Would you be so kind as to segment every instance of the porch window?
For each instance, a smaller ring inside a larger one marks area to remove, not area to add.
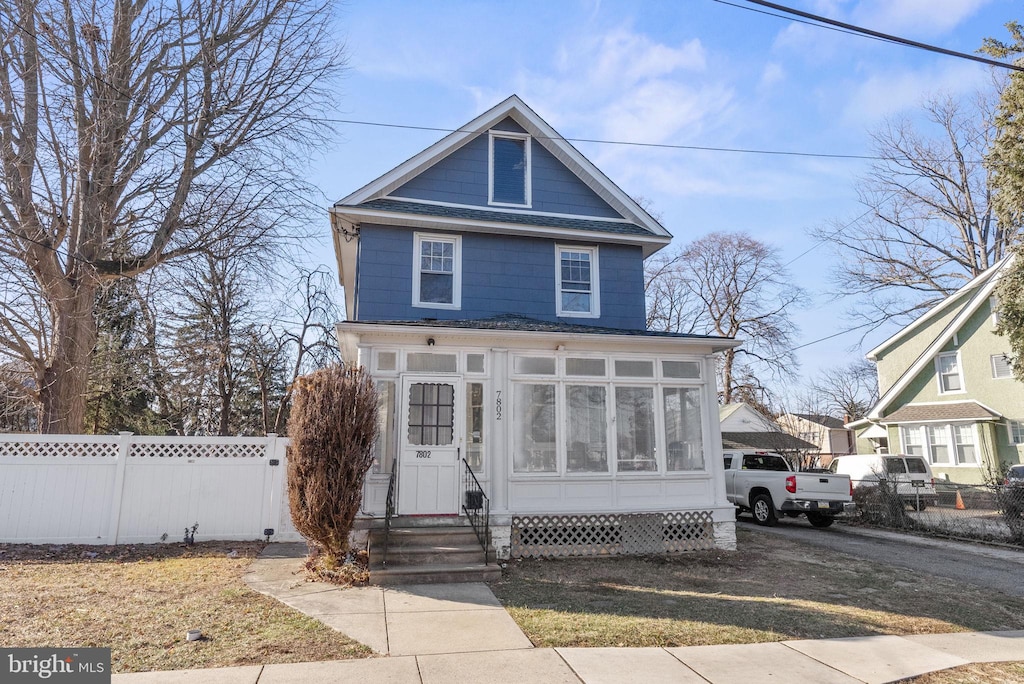
[[[654,389],[650,387],[624,387],[620,386],[615,388],[615,405],[617,449],[617,467],[620,472],[657,471]]]
[[[615,361],[615,373],[617,377],[650,378],[654,377],[654,365],[653,361],[645,360],[622,360],[620,359]]]
[[[451,445],[454,439],[454,387],[449,384],[415,383],[410,386],[408,432],[408,441],[410,445]]]
[[[394,460],[395,442],[395,410],[396,382],[388,380],[375,382],[378,392],[378,407],[377,411],[378,433],[374,446],[374,457],[372,472],[376,474],[390,474]]]
[[[933,465],[955,465],[976,466],[979,462],[977,447],[977,439],[974,425],[970,423],[960,423],[956,424],[901,425],[905,453],[920,456],[926,456]]]
[[[566,447],[568,472],[608,472],[607,425],[607,413],[606,386],[570,385],[566,387],[567,409]]]
[[[599,317],[599,295],[597,285],[599,281],[597,271],[598,253],[596,247],[573,247],[555,246],[558,257],[558,271],[556,301],[556,315],[566,317]]]
[[[490,142],[489,189],[489,203],[496,205],[531,206],[531,148],[529,135],[491,131],[489,138]]]
[[[514,445],[513,468],[515,472],[541,473],[545,472],[556,473],[556,433],[555,384],[540,384],[518,383],[514,385],[513,397]]]
[[[904,445],[904,452],[909,455],[920,456],[924,456],[924,431],[922,426],[905,426],[901,428]]]
[[[936,358],[936,369],[939,385],[939,394],[964,392],[964,383],[960,372],[959,355],[957,352],[939,354]]]
[[[677,388],[665,387],[663,391],[663,399],[667,454],[667,471],[679,471],[703,470],[704,464],[700,393],[699,388]]]
[[[466,386],[466,427],[467,431],[466,440],[467,444],[466,455],[466,461],[479,477],[483,469],[484,447],[484,384],[477,382],[468,382]]]
[[[413,306],[428,308],[457,309],[461,308],[461,238],[457,236],[443,236],[417,233],[415,237],[415,249],[413,275]]]

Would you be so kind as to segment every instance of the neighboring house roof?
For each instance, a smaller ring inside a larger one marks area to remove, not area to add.
[[[867,417],[873,421],[881,420],[891,404],[910,384],[935,357],[971,317],[990,297],[998,281],[999,275],[1013,263],[1013,253],[977,277],[963,288],[952,295],[944,302],[908,326],[906,330],[919,330],[922,319],[930,319],[934,317],[936,310],[944,309],[949,302],[960,299],[969,294],[957,313],[891,387],[886,390],[872,408]],[[869,359],[877,361],[877,354],[903,337],[901,332],[867,354]],[[973,288],[973,294],[968,293]]]
[[[784,432],[722,432],[722,444],[725,449],[747,449],[777,451],[808,450],[819,450],[818,446],[794,436]]]
[[[949,402],[905,405],[887,416],[881,421],[885,424],[898,423],[911,423],[935,421],[940,422],[947,422],[961,420],[996,420],[1002,418],[1001,414],[973,400],[958,402]]]
[[[719,416],[720,422],[724,420],[745,406],[743,403],[731,403],[719,407]]]
[[[831,416],[819,414],[812,414],[790,413],[789,415],[797,417],[813,423],[818,424],[830,429],[843,429],[844,425],[843,421],[837,418]]]

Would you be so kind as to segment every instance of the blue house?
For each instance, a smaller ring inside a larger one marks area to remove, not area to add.
[[[488,528],[481,538],[501,556],[615,553],[734,546],[734,511],[724,494],[714,354],[738,343],[731,339],[646,331],[643,260],[669,244],[672,235],[518,98],[514,95],[340,202],[329,211],[349,320],[337,325],[344,358],[369,369],[382,392],[377,464],[366,480],[364,515],[383,518],[389,511],[418,524],[469,519]],[[490,514],[481,524],[481,506]]]

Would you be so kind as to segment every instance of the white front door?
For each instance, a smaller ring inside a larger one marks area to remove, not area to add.
[[[401,410],[398,491],[398,513],[404,515],[442,515],[458,513],[459,449],[461,441],[460,380],[449,377],[419,377],[404,377]]]

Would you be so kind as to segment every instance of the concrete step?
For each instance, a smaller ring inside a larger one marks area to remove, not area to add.
[[[473,546],[411,546],[393,547],[389,546],[387,556],[388,566],[402,566],[482,563],[484,559],[483,548],[477,544]],[[369,560],[371,568],[380,566],[383,555],[383,546],[371,547]]]
[[[501,575],[501,569],[496,565],[486,565],[478,564],[466,565],[454,564],[408,567],[391,567],[389,561],[389,567],[384,570],[370,570],[370,584],[380,586],[389,586],[409,584],[425,584],[475,582],[486,582],[498,579]]]
[[[471,527],[397,528],[393,527],[388,536],[389,549],[405,546],[452,546],[456,547],[480,545],[476,535]],[[369,536],[371,547],[383,545],[384,537],[384,530],[373,529]]]

